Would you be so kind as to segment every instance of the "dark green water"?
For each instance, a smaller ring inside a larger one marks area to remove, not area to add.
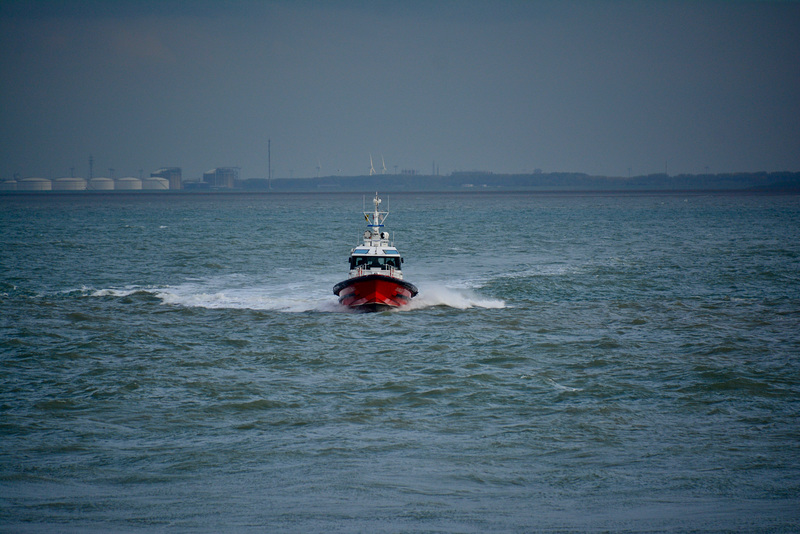
[[[799,531],[800,516],[800,197],[759,195],[554,195],[468,194],[390,195],[387,227],[405,258],[404,275],[421,290],[410,310],[359,315],[340,309],[330,288],[347,275],[347,255],[363,231],[362,195],[183,196],[179,195],[0,196],[0,531],[200,531],[319,532],[390,531],[476,532],[499,531]]]

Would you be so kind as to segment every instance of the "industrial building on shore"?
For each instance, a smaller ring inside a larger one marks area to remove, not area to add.
[[[141,177],[127,176],[119,178],[113,178],[113,169],[109,169],[111,177],[92,177],[92,161],[90,157],[89,179],[74,176],[52,179],[33,177],[20,179],[17,175],[12,179],[0,181],[0,191],[114,191],[163,191],[188,190],[196,191],[211,190],[231,190],[241,187],[240,167],[217,167],[204,172],[201,179],[184,181],[181,167],[165,167],[152,172],[148,177]]]
[[[182,189],[182,169],[179,167],[167,167],[158,170],[151,173],[151,178],[158,178],[167,180],[168,184],[168,189],[173,190]]]
[[[54,179],[35,177],[0,181],[0,191],[121,191],[162,191],[182,189],[182,171],[180,167],[169,167],[160,169],[143,178],[128,176],[117,179],[105,177],[91,177],[87,179],[73,176]]]
[[[239,179],[239,167],[220,167],[204,172],[202,181],[208,184],[210,188],[214,189],[225,188],[229,189],[234,188]]]

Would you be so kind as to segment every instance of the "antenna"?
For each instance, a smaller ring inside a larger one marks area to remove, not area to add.
[[[374,169],[372,157],[371,152],[370,155],[370,164],[369,175],[372,176],[376,174],[376,172]]]

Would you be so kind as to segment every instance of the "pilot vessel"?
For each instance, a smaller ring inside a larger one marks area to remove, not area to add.
[[[372,212],[363,211],[367,224],[367,229],[364,233],[362,244],[352,249],[349,259],[349,278],[333,286],[333,293],[339,297],[340,304],[363,311],[378,311],[406,305],[419,292],[414,285],[404,280],[401,267],[403,260],[394,244],[389,240],[389,233],[384,231],[384,222],[389,212],[380,210],[381,199],[376,194],[373,200],[374,208]]]

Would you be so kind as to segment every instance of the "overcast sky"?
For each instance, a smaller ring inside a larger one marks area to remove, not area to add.
[[[88,155],[94,156],[94,175],[137,176],[165,166],[181,166],[186,180],[197,179],[204,170],[219,166],[241,166],[243,178],[267,176],[267,139],[271,139],[274,177],[330,175],[367,174],[371,153],[376,170],[412,169],[430,174],[435,160],[441,175],[460,170],[487,170],[504,173],[570,171],[619,176],[631,174],[800,170],[800,2],[691,1],[398,1],[394,2],[96,1],[72,2],[3,0],[0,4],[0,179],[31,177],[88,176]]]

